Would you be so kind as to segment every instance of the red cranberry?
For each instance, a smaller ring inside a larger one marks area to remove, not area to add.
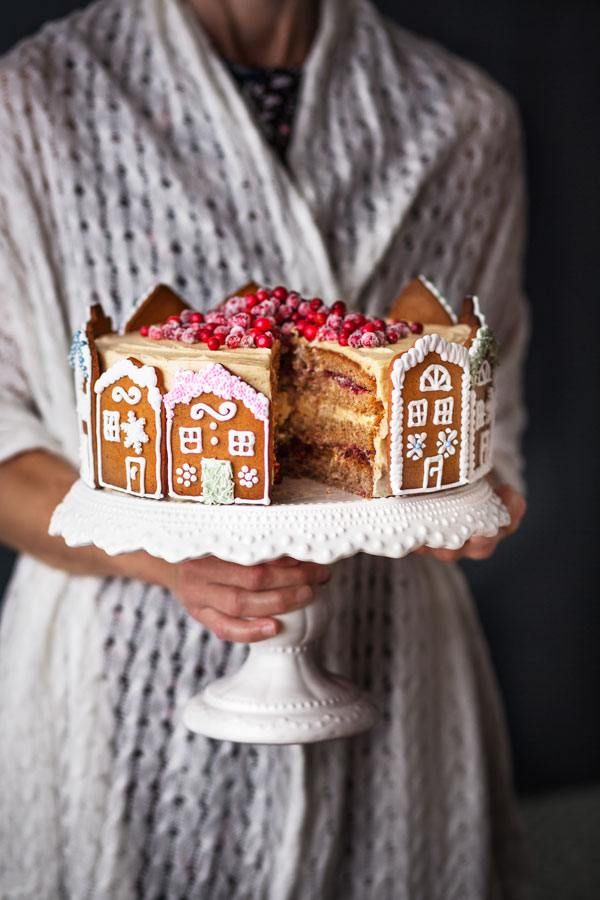
[[[206,343],[212,335],[212,332],[206,328],[202,328],[198,333],[198,337],[201,342]]]
[[[292,322],[297,323],[301,320],[301,315],[297,312],[293,312],[291,316],[291,320]]]
[[[315,313],[312,318],[312,322],[319,327],[325,325],[327,321],[327,313]]]
[[[346,304],[342,301],[336,301],[332,306],[330,312],[336,315],[343,316],[346,314]]]
[[[388,342],[388,343],[393,344],[397,343],[399,338],[397,333],[393,331],[390,331],[386,333],[386,338]]]
[[[271,348],[273,344],[273,337],[271,333],[267,331],[267,332],[259,334],[256,338],[256,346],[260,348]]]
[[[215,351],[220,349],[222,342],[221,337],[213,335],[207,341],[208,350]]]
[[[376,330],[381,331],[385,331],[386,327],[386,324],[384,320],[379,318],[374,321],[375,327],[376,325]]]
[[[177,324],[181,324],[181,320],[179,315],[171,315],[167,317],[166,322],[172,322]]]
[[[378,330],[376,323],[372,321],[367,321],[362,327],[364,332],[374,332]]]
[[[414,334],[421,334],[423,331],[423,327],[422,323],[414,322],[410,322],[409,327],[410,331]]]
[[[208,322],[210,323],[205,323],[203,326],[203,330],[207,332],[209,335],[213,333],[217,327],[217,324],[213,322]]]
[[[306,340],[310,341],[314,340],[317,334],[317,327],[315,324],[307,322],[304,326],[302,333]]]
[[[261,302],[270,298],[270,292],[265,289],[259,289],[256,293],[255,297],[256,296],[259,302]]]
[[[278,286],[273,289],[272,294],[276,299],[282,302],[286,300],[288,296],[288,292],[286,288],[282,286]]]
[[[257,294],[252,293],[245,295],[245,303],[246,311],[249,311],[260,302]]]
[[[140,335],[144,337],[148,336],[149,330],[149,326],[147,325],[142,325],[139,330]]]
[[[318,311],[321,307],[323,305],[323,301],[319,298],[314,298],[310,300],[310,308],[314,311]]]
[[[272,320],[266,317],[262,316],[256,319],[254,323],[255,329],[260,332],[264,332],[269,331],[272,325]]]
[[[189,317],[189,321],[194,324],[200,323],[204,322],[204,316],[201,312],[193,311]]]
[[[349,341],[349,337],[347,333],[343,332],[339,335],[338,339],[338,343],[342,346],[347,346]]]

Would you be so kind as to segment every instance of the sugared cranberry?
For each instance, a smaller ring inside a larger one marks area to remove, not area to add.
[[[421,334],[423,331],[423,327],[422,323],[416,322],[411,322],[410,324],[409,322],[409,327],[410,331],[414,334]]]
[[[305,324],[302,332],[304,337],[309,341],[313,341],[315,338],[318,330],[316,325],[309,322]]]
[[[189,321],[194,324],[196,324],[204,322],[204,316],[201,312],[193,311],[189,317]]]
[[[288,292],[286,288],[282,286],[278,286],[273,289],[272,294],[276,299],[282,302],[286,300],[288,296]]]
[[[261,316],[256,319],[254,323],[254,328],[258,330],[256,331],[263,332],[269,331],[273,324],[270,318]]]
[[[261,302],[270,298],[270,292],[264,289],[259,289],[256,293],[256,298],[257,296],[259,302]]]
[[[222,344],[222,341],[220,337],[213,334],[207,341],[207,345],[209,350],[214,351],[219,350]]]
[[[171,315],[167,317],[166,322],[172,322],[176,324],[180,324],[181,323],[181,319],[179,315]]]
[[[141,336],[146,337],[148,336],[149,330],[149,326],[147,325],[142,325],[140,328],[139,332]]]
[[[347,346],[349,341],[349,337],[347,333],[343,332],[338,336],[338,343],[342,346]]]
[[[362,327],[364,332],[368,333],[370,332],[374,332],[378,330],[376,323],[372,321],[367,321]]]
[[[273,344],[273,337],[271,332],[267,332],[257,335],[256,340],[256,346],[260,348],[271,348]]]
[[[317,311],[322,307],[323,303],[323,301],[319,298],[314,297],[310,301],[310,307],[313,311]]]
[[[239,347],[242,340],[242,336],[237,334],[229,334],[225,339],[225,344],[227,348],[231,349],[235,349]]]
[[[258,295],[253,293],[249,293],[245,297],[246,310],[249,311],[255,307],[260,301]]]
[[[330,312],[336,315],[343,316],[346,314],[346,304],[342,301],[336,301],[332,306]]]

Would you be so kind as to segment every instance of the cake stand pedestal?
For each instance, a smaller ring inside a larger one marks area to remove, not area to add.
[[[108,490],[95,490],[78,480],[51,517],[50,534],[63,537],[68,546],[95,545],[111,555],[141,550],[171,562],[211,555],[246,566],[285,557],[328,564],[361,552],[392,558],[402,558],[421,545],[458,549],[473,535],[493,536],[510,518],[486,480],[436,494],[367,500],[303,479],[285,479],[275,492],[272,506],[211,506],[173,501],[158,502]],[[319,640],[327,629],[331,612],[325,590],[308,607],[277,617],[284,625],[276,637],[251,645],[248,658],[237,673],[215,681],[187,703],[182,716],[188,729],[213,738],[242,742],[276,744],[305,743],[353,735],[371,727],[379,716],[369,697],[346,679],[325,670],[320,663]]]

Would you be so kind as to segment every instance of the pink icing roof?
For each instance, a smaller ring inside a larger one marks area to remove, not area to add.
[[[180,370],[176,373],[174,386],[163,398],[168,418],[173,418],[175,403],[189,403],[197,397],[205,393],[212,393],[226,400],[239,400],[253,413],[256,419],[267,422],[269,414],[269,401],[265,395],[257,391],[251,386],[219,364],[212,364],[200,371]]]

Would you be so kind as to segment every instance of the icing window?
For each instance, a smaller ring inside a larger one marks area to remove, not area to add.
[[[249,431],[240,431],[231,429],[229,432],[229,453],[233,456],[254,456],[255,436],[253,432]]]
[[[492,378],[492,374],[491,365],[488,359],[486,359],[482,362],[477,375],[476,384],[482,385],[486,384],[490,382]]]
[[[491,437],[490,429],[486,429],[481,435],[480,442],[480,465],[487,465],[490,459]]]
[[[452,384],[450,374],[446,368],[437,364],[432,364],[422,374],[420,380],[420,390],[424,392],[427,391],[448,391],[452,389]]]
[[[485,424],[486,418],[486,411],[485,404],[484,400],[480,399],[476,401],[475,414],[475,426],[477,429],[481,428]]]
[[[408,405],[408,427],[422,426],[426,424],[427,416],[428,401],[424,399],[410,401]]]
[[[433,423],[437,425],[442,424],[446,425],[452,423],[454,404],[454,398],[451,397],[437,399],[435,402]]]
[[[120,442],[120,413],[117,411],[109,411],[105,410],[103,413],[103,436],[106,441],[113,442]]]
[[[180,450],[182,454],[202,453],[202,429],[199,427],[180,427],[179,432]]]

